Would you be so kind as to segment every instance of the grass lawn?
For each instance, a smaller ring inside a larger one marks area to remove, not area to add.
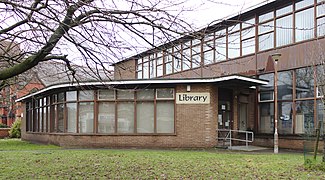
[[[85,150],[69,149],[62,149],[58,147],[50,145],[37,145],[28,143],[18,140],[0,140],[0,179],[325,179],[325,173],[321,171],[311,171],[305,170],[303,166],[304,160],[303,154],[281,154],[275,155],[271,153],[260,153],[254,154],[215,150],[198,151],[184,150],[147,150],[125,149],[121,150],[103,149],[90,149]]]

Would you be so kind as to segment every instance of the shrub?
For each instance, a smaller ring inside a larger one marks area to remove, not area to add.
[[[5,124],[0,123],[0,128],[7,128],[10,127]]]
[[[21,136],[21,127],[20,129],[21,124],[21,120],[19,119],[17,119],[12,125],[12,126],[9,132],[9,137],[12,138],[20,138]]]

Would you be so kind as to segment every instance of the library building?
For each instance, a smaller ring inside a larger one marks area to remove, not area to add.
[[[302,149],[305,137],[312,135],[319,126],[323,132],[324,112],[323,93],[325,77],[325,67],[323,66],[325,58],[325,0],[276,0],[265,2],[240,14],[205,28],[192,35],[184,36],[170,42],[123,60],[114,64],[114,80],[97,82],[81,82],[77,84],[64,83],[52,85],[16,100],[23,103],[22,140],[59,145],[65,147],[104,147],[108,148],[121,147],[154,148],[210,148],[232,144],[242,144],[249,141],[250,145],[272,147],[277,143],[278,148]]]

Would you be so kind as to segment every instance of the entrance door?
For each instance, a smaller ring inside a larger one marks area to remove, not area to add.
[[[232,127],[232,90],[228,89],[219,88],[218,95],[218,129],[231,129]]]
[[[221,102],[219,99],[219,103],[218,118],[218,129],[231,129],[231,106],[230,101],[225,101],[221,100]]]

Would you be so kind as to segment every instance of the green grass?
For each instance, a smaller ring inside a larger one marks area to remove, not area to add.
[[[39,145],[35,145],[17,140],[0,140],[0,171],[1,179],[325,179],[325,173],[321,171],[315,171],[305,170],[303,165],[304,161],[303,154],[281,154],[275,155],[271,153],[258,154],[238,153],[216,150],[201,151],[179,150],[140,150],[132,149],[128,150],[96,149],[81,150],[73,149],[61,149],[55,146]]]

